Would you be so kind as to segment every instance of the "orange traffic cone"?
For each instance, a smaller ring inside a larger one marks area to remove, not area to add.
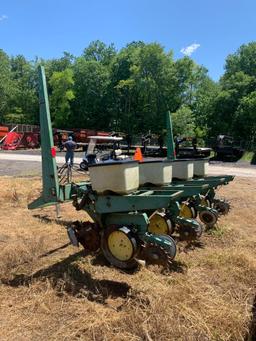
[[[140,148],[138,148],[140,147],[136,148],[134,156],[133,155],[133,160],[135,160],[141,162],[143,161],[143,156]]]

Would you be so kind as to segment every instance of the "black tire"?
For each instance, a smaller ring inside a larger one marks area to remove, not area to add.
[[[106,229],[102,235],[101,240],[101,250],[106,259],[110,262],[109,263],[118,268],[123,269],[130,270],[135,268],[138,266],[138,262],[135,258],[132,258],[126,261],[122,261],[118,259],[113,255],[109,249],[108,244],[108,238],[113,231],[118,230],[118,228],[111,226]],[[136,239],[131,235],[132,240],[135,245],[137,244]],[[128,232],[129,236],[132,233]]]
[[[88,163],[86,161],[82,161],[79,166],[80,166],[80,169],[84,171],[88,171]]]
[[[211,228],[212,227],[216,224],[218,219],[218,215],[215,213],[210,211],[204,210],[206,211],[202,211],[199,213],[199,217],[201,221],[201,222],[207,226],[207,228]]]

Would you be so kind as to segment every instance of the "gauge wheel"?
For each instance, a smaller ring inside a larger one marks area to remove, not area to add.
[[[138,252],[138,245],[137,241],[135,237],[129,228],[125,227],[111,226],[107,227],[102,236],[101,243],[101,249],[106,259],[113,265],[118,268],[125,269],[130,269],[134,268],[138,265],[135,257]]]
[[[184,218],[188,219],[192,219],[196,218],[197,214],[197,212],[195,208],[189,203],[182,203],[180,206],[180,211],[179,215]]]
[[[82,161],[79,166],[80,166],[80,169],[84,171],[87,171],[88,170],[88,166],[87,162],[83,161]]]
[[[211,201],[206,197],[205,196],[201,196],[200,205],[206,207],[212,207]]]
[[[150,222],[148,228],[148,232],[153,233],[151,234],[166,235],[172,235],[174,231],[174,225],[164,212],[155,212],[150,218]]]

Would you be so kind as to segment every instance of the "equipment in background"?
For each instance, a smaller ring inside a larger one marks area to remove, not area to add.
[[[175,147],[176,157],[179,159],[201,158],[211,157],[210,156],[212,150],[211,148],[203,147],[198,147],[198,142],[196,137],[186,137],[180,138],[176,137],[175,140]],[[183,143],[188,143],[189,141],[190,146],[182,146]]]
[[[110,136],[90,136],[89,143],[83,159],[79,166],[81,170],[87,171],[89,166],[101,162],[103,162],[128,159],[128,155],[123,155],[119,144],[123,139],[122,137]],[[98,143],[104,144],[105,148],[108,148],[108,152],[104,153],[97,148]],[[82,143],[78,143],[78,146],[82,146]]]
[[[245,150],[241,147],[239,143],[236,142],[232,136],[220,134],[221,135],[218,135],[214,144],[213,145],[213,149],[215,154],[215,158],[219,160],[228,160],[233,161],[237,160],[242,157],[243,154]]]
[[[7,135],[9,131],[9,128],[5,126],[0,126],[0,144],[3,142]]]
[[[4,126],[0,126],[0,144],[3,150],[8,150],[27,149],[36,148],[40,148],[40,131],[39,126],[34,125],[22,124],[7,124]],[[53,135],[54,145],[58,147],[59,151],[63,151],[63,143],[67,140],[69,136],[72,136],[74,141],[82,143],[86,146],[90,140],[90,136],[110,136],[110,133],[106,132],[86,129],[68,129],[70,130],[53,128]]]
[[[18,124],[6,124],[6,127],[0,127],[0,136],[3,138],[0,138],[1,148],[5,150],[27,149],[38,148],[40,140],[38,129],[38,127],[34,125]]]
[[[159,134],[153,134],[152,135],[150,131],[141,137],[134,136],[132,140],[138,142],[131,144],[131,138],[129,138],[129,145],[127,141],[127,145],[123,147],[127,149],[127,152],[133,153],[137,148],[141,148],[144,157],[166,157],[168,147],[165,142],[165,138],[166,132]],[[210,156],[212,149],[205,147],[199,147],[198,142],[196,137],[175,137],[175,148],[176,158],[180,159],[184,158],[188,159],[195,158],[205,158]],[[125,137],[125,142],[127,140]]]
[[[72,136],[73,140],[85,151],[90,141],[91,136],[103,137],[107,137],[111,134],[107,132],[93,130],[85,129],[71,129],[67,130],[63,129],[59,129],[53,128],[53,133],[54,145],[56,145],[59,149],[61,152],[63,149],[63,144],[67,141],[69,136]],[[100,143],[104,143],[104,139],[103,142],[99,140],[99,144]]]
[[[2,146],[0,147],[4,150],[29,149],[36,148],[40,147],[39,146],[39,134],[31,132],[26,132],[20,133],[16,132],[12,131],[14,132],[9,132],[4,140]]]

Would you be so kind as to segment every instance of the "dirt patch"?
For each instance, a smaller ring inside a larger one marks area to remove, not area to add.
[[[37,162],[18,161],[6,160],[0,160],[0,176],[6,175],[7,176],[24,176],[26,177],[31,176],[37,176],[41,175],[41,163]]]

